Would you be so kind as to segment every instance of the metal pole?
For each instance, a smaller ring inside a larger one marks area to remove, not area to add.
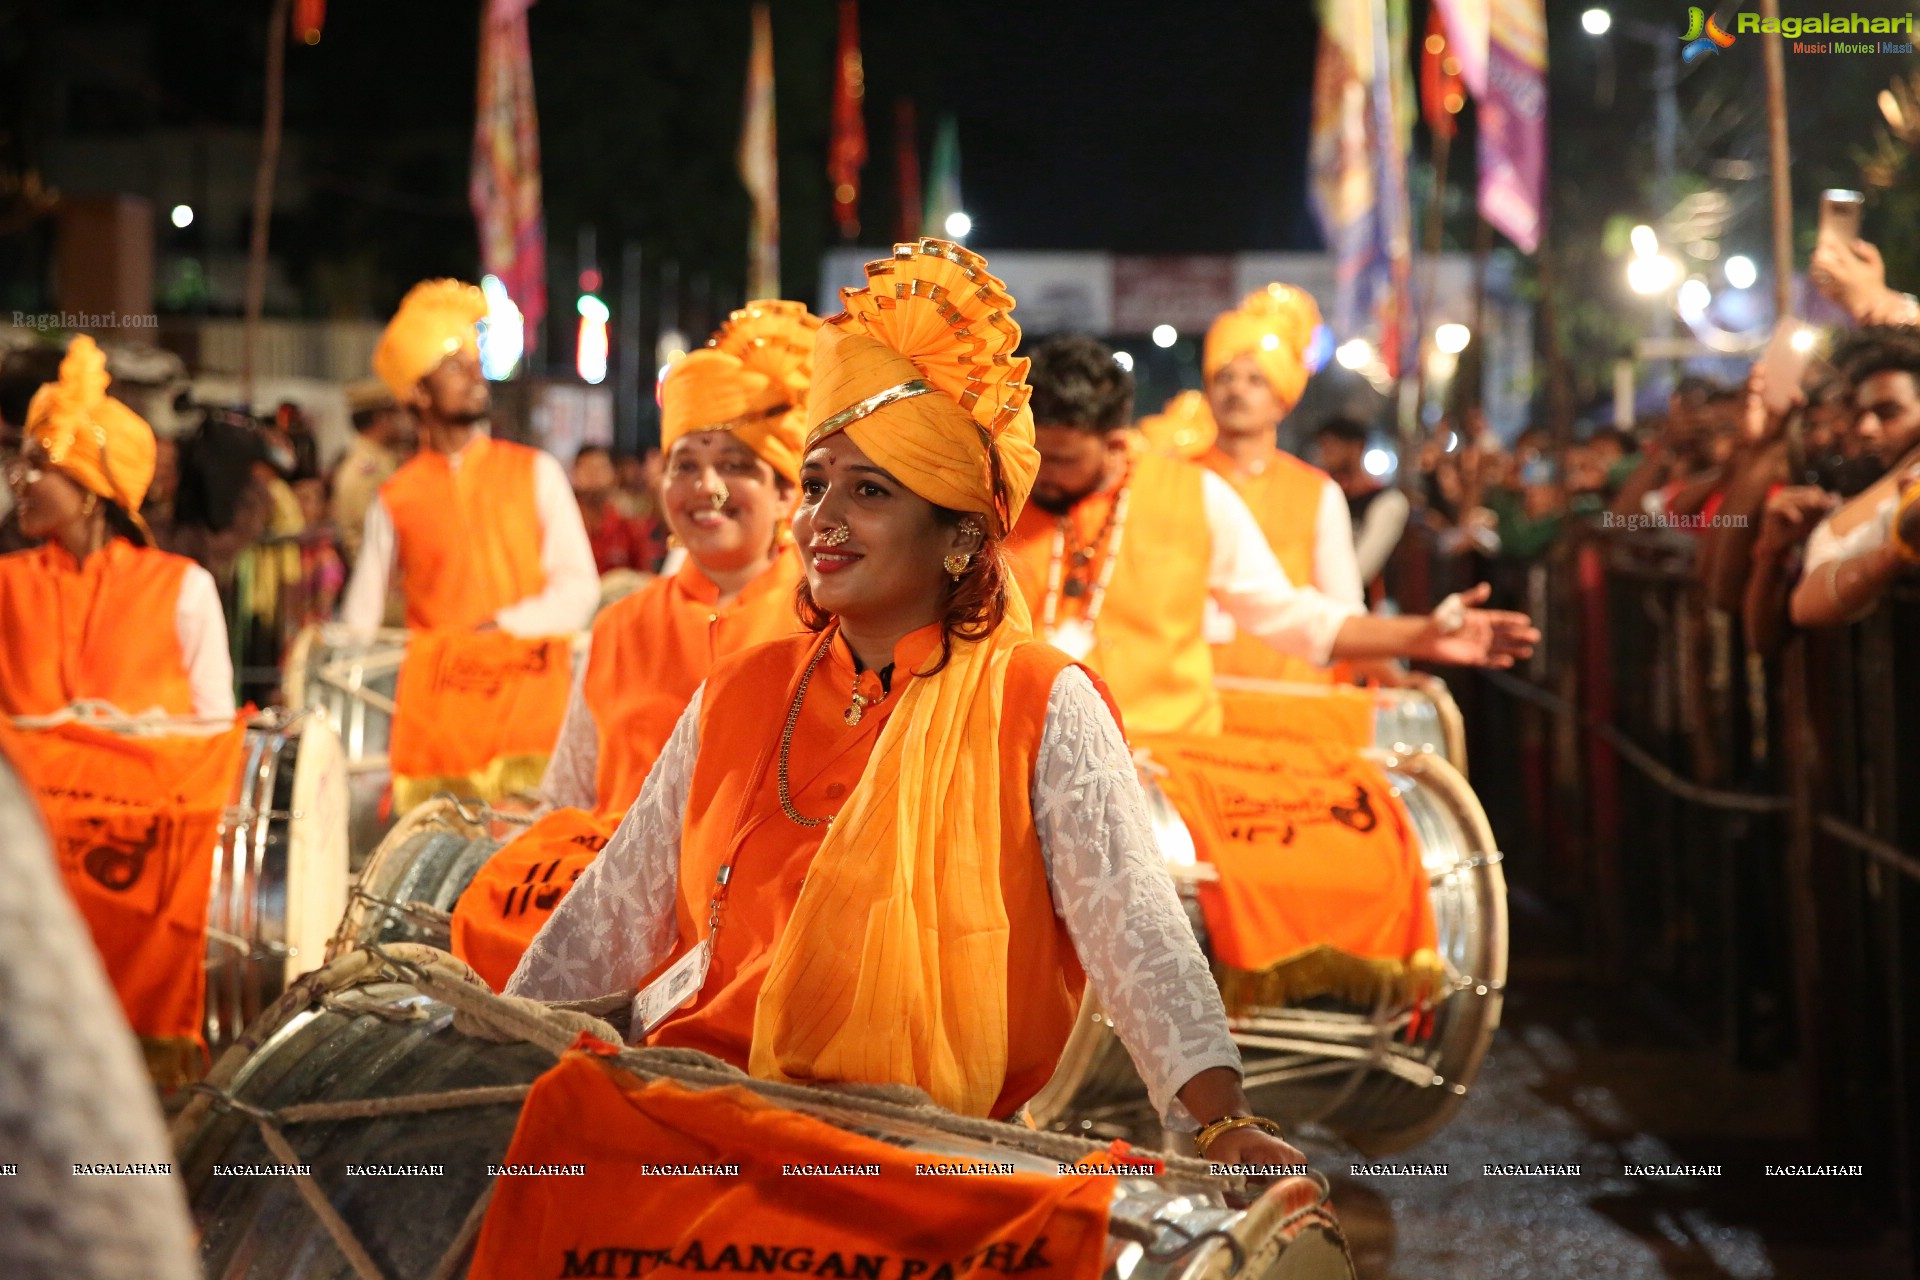
[[[283,123],[285,58],[290,20],[291,0],[274,0],[268,21],[266,98],[260,155],[256,171],[245,298],[241,382],[242,396],[250,412],[253,403],[258,333],[263,309],[267,267],[268,235]]]
[[[1774,294],[1777,317],[1784,317],[1790,313],[1793,260],[1791,234],[1791,210],[1790,159],[1782,42],[1778,37],[1762,41],[1768,108],[1774,266]],[[1762,20],[1777,23],[1780,17],[1778,0],[1761,0]]]

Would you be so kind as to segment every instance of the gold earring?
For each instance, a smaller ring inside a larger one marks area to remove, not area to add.
[[[955,553],[944,557],[943,566],[956,583],[966,574],[972,562],[973,556],[967,553]]]
[[[97,508],[98,500],[96,495],[90,492],[86,494],[81,513],[83,518],[92,518]]]

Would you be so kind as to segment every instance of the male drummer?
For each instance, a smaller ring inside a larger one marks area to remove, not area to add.
[[[422,282],[408,293],[375,348],[373,369],[419,425],[420,452],[385,482],[366,513],[361,552],[341,606],[341,620],[352,633],[369,637],[380,625],[390,581],[397,575],[409,629],[501,630],[523,636],[560,635],[585,628],[598,601],[598,579],[590,546],[565,470],[547,453],[492,438],[485,432],[491,393],[480,368],[476,326],[488,308],[479,288],[450,279]]]
[[[1228,481],[1253,513],[1269,545],[1290,580],[1315,587],[1322,594],[1359,608],[1365,605],[1347,504],[1340,486],[1324,471],[1278,448],[1278,426],[1299,401],[1308,380],[1307,351],[1322,323],[1316,304],[1306,292],[1277,282],[1248,296],[1237,309],[1221,314],[1210,328],[1201,354],[1207,399],[1217,430],[1214,445],[1199,461]],[[1331,673],[1297,657],[1278,653],[1219,613],[1209,619],[1216,668],[1221,674],[1326,683]]]
[[[1295,584],[1277,561],[1253,515],[1225,479],[1205,468],[1151,450],[1130,425],[1134,382],[1105,345],[1087,337],[1062,337],[1035,351],[1030,378],[1041,466],[1031,500],[1006,543],[1015,575],[1039,628],[1053,643],[1089,663],[1107,679],[1130,731],[1144,733],[1219,732],[1223,715],[1213,685],[1214,665],[1203,625],[1209,600],[1230,616],[1238,628],[1274,649],[1322,665],[1330,660],[1411,657],[1469,665],[1509,666],[1539,638],[1525,615],[1466,608],[1486,598],[1485,586],[1446,604],[1437,616],[1367,617],[1356,603]]]

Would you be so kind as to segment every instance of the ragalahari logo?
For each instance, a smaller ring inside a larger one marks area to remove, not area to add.
[[[1718,25],[1716,15],[1695,6],[1688,9],[1688,23],[1686,31],[1680,38],[1684,43],[1681,59],[1689,65],[1732,44],[1736,38]]]

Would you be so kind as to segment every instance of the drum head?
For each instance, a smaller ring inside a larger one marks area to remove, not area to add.
[[[347,904],[349,791],[345,757],[337,735],[321,717],[309,717],[301,721],[293,787],[293,804],[288,821],[287,940],[289,948],[285,976],[288,981],[323,964],[328,941]]]

